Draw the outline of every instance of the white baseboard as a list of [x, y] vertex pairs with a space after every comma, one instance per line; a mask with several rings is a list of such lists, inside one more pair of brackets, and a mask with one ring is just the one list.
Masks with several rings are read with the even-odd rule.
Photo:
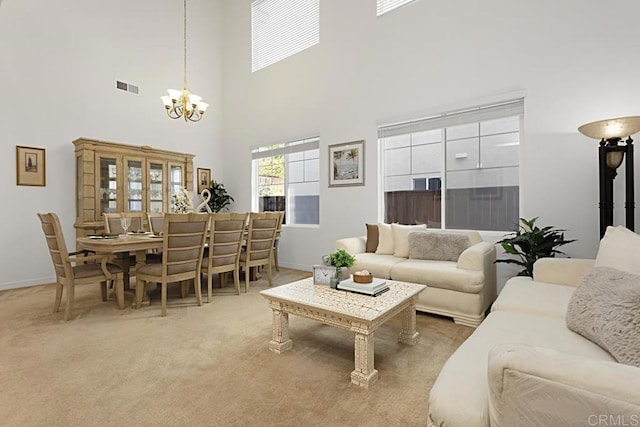
[[290, 263], [284, 263], [280, 262], [279, 265], [283, 267], [288, 268], [304, 271], [308, 271], [311, 272], [313, 271], [312, 266], [311, 266], [304, 264], [303, 265]]
[[35, 279], [16, 282], [0, 283], [0, 291], [4, 290], [15, 289], [46, 284], [55, 283], [56, 279], [55, 277], [48, 277], [46, 278]]

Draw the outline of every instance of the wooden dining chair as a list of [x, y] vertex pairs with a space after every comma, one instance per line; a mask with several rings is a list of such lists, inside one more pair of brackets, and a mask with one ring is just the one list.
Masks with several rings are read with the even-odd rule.
[[164, 226], [164, 213], [147, 213], [147, 222], [149, 231], [154, 234], [158, 234], [163, 232]]
[[272, 264], [271, 260], [276, 232], [278, 217], [278, 213], [269, 212], [259, 213], [252, 212], [249, 216], [249, 224], [245, 250], [243, 250], [240, 256], [240, 264], [245, 270], [245, 292], [248, 292], [250, 277], [250, 269], [254, 267], [266, 266], [269, 286], [272, 286]]
[[224, 273], [233, 272], [234, 284], [237, 294], [240, 295], [239, 272], [239, 261], [248, 213], [214, 213], [210, 215], [210, 223], [208, 243], [208, 247], [205, 251], [204, 259], [202, 264], [201, 271], [207, 274], [207, 303], [211, 302], [212, 294], [212, 279], [214, 274], [218, 273], [226, 277]]
[[103, 213], [105, 232], [108, 233], [115, 233], [122, 234], [124, 230], [121, 225], [120, 218], [124, 217], [132, 219], [128, 231], [144, 231], [144, 215], [140, 212], [123, 212], [119, 213]]
[[164, 221], [162, 263], [148, 263], [137, 269], [136, 276], [136, 308], [140, 307], [147, 282], [161, 283], [162, 316], [166, 316], [167, 304], [167, 287], [169, 283], [181, 282], [184, 289], [189, 280], [194, 279], [198, 306], [202, 304], [200, 272], [202, 263], [205, 241], [209, 220], [209, 214], [166, 214]]
[[279, 272], [278, 249], [281, 232], [285, 213], [284, 211], [278, 211], [278, 219], [275, 238], [274, 243], [273, 257], [275, 269]]
[[120, 309], [124, 308], [124, 297], [123, 270], [118, 266], [107, 262], [107, 256], [96, 255], [88, 256], [76, 256], [87, 252], [68, 252], [58, 216], [54, 213], [38, 213], [41, 224], [56, 273], [56, 294], [53, 312], [56, 313], [60, 307], [63, 291], [66, 287], [66, 303], [64, 317], [65, 321], [69, 319], [73, 305], [75, 286], [100, 282], [103, 302], [107, 300], [107, 281], [115, 281], [116, 297]]

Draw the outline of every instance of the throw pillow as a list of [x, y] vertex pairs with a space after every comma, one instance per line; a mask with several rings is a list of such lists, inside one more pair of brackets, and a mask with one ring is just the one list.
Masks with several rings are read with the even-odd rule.
[[379, 241], [379, 233], [377, 224], [366, 224], [367, 233], [366, 242], [366, 247], [365, 252], [370, 253], [374, 253], [378, 247]]
[[378, 225], [379, 237], [379, 241], [375, 254], [393, 255], [394, 251], [394, 243], [392, 230], [390, 224], [380, 223]]
[[609, 267], [634, 274], [640, 274], [640, 235], [633, 232], [622, 226], [614, 227], [608, 226], [605, 235], [601, 240], [594, 267]]
[[620, 363], [640, 367], [640, 299], [640, 276], [607, 267], [597, 267], [583, 277], [578, 287], [573, 294], [568, 305], [566, 317], [566, 324], [569, 329], [583, 336], [606, 350]]
[[411, 232], [409, 235], [409, 258], [414, 259], [434, 260], [445, 261], [457, 261], [463, 251], [471, 246], [469, 236], [463, 234], [426, 231], [428, 232]]
[[422, 231], [426, 230], [426, 224], [416, 225], [411, 225], [391, 224], [393, 234], [394, 242], [394, 251], [393, 255], [397, 257], [401, 257], [406, 258], [409, 256], [409, 233], [413, 231]]

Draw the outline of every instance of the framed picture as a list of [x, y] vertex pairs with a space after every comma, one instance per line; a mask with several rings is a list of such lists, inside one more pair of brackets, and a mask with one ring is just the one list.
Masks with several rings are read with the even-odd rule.
[[332, 145], [329, 146], [329, 187], [351, 186], [364, 185], [364, 140]]
[[16, 146], [16, 167], [17, 185], [32, 186], [46, 186], [46, 168], [45, 149], [32, 147]]
[[208, 188], [211, 180], [211, 169], [197, 168], [197, 181], [198, 185], [197, 186], [198, 194], [201, 194], [204, 189]]

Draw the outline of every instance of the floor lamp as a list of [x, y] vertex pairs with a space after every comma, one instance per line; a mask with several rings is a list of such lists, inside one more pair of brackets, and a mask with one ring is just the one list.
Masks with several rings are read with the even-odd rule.
[[633, 116], [597, 121], [583, 125], [578, 128], [579, 132], [589, 137], [600, 140], [599, 154], [600, 230], [600, 237], [604, 236], [607, 226], [613, 225], [613, 184], [617, 169], [625, 160], [625, 195], [626, 227], [634, 231], [634, 182], [633, 169], [634, 154], [632, 135], [640, 131], [640, 116]]

